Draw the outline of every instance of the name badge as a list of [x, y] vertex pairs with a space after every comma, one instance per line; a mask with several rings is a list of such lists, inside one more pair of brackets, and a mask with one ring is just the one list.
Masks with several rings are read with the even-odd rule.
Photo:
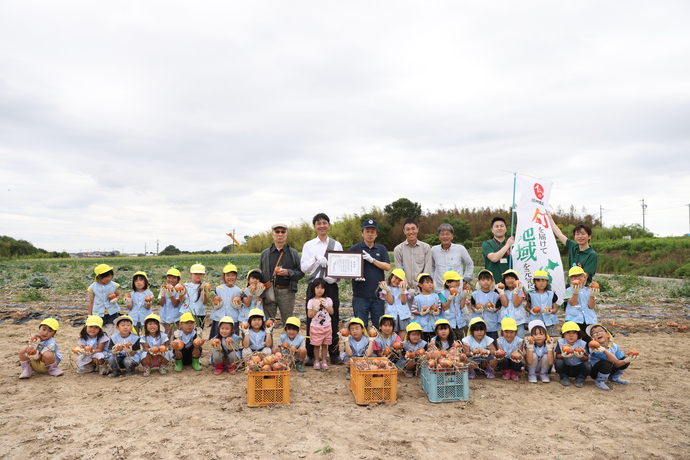
[[505, 264], [503, 263], [508, 263], [508, 262], [507, 258], [501, 258], [500, 261], [500, 263]]

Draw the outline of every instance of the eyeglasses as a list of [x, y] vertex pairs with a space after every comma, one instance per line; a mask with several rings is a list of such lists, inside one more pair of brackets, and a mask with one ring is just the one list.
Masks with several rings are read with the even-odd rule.
[[274, 233], [279, 234], [284, 234], [288, 232], [285, 230], [274, 230]]

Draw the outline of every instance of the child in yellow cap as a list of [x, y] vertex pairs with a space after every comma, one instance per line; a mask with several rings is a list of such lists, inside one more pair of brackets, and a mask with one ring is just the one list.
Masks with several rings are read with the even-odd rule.
[[206, 315], [206, 304], [208, 303], [210, 294], [210, 283], [202, 283], [206, 272], [205, 266], [201, 264], [197, 263], [190, 266], [190, 274], [192, 281], [184, 284], [187, 293], [183, 305], [180, 309], [181, 313], [191, 312], [196, 322], [196, 326], [203, 329]]
[[117, 304], [120, 296], [119, 285], [113, 281], [114, 273], [113, 268], [106, 264], [100, 264], [94, 268], [95, 280], [88, 288], [89, 297], [88, 310], [88, 314], [103, 318], [103, 325], [109, 334], [115, 334], [114, 319], [118, 317], [120, 308]]
[[501, 334], [496, 342], [498, 350], [501, 350], [505, 355], [499, 359], [498, 368], [502, 373], [503, 380], [508, 380], [519, 381], [519, 373], [523, 367], [522, 349], [523, 341], [518, 335], [518, 324], [514, 318], [507, 317], [502, 319], [501, 324]]
[[62, 358], [62, 354], [58, 352], [58, 346], [54, 337], [59, 328], [59, 324], [57, 320], [53, 318], [46, 318], [39, 324], [38, 333], [30, 338], [28, 345], [23, 346], [19, 351], [19, 357], [22, 370], [19, 379], [26, 379], [31, 377], [35, 372], [46, 372], [50, 375], [55, 376], [59, 376], [63, 374], [63, 370], [57, 369]]
[[279, 347], [283, 348], [283, 353], [291, 353], [295, 359], [296, 370], [301, 373], [305, 373], [304, 362], [307, 356], [306, 340], [304, 336], [300, 334], [301, 321], [296, 317], [289, 317], [286, 321], [284, 332], [280, 335], [278, 343], [276, 347], [274, 347], [274, 352], [277, 352]]
[[146, 377], [150, 376], [151, 368], [158, 367], [160, 374], [167, 375], [167, 366], [172, 358], [172, 351], [167, 349], [168, 345], [173, 346], [173, 344], [168, 344], [168, 335], [161, 331], [160, 318], [157, 314], [149, 314], [144, 321], [144, 331], [140, 338], [140, 342], [142, 349], [140, 353], [142, 358], [141, 363], [144, 369], [143, 376]]
[[344, 340], [346, 337], [345, 344], [345, 350], [341, 355], [341, 360], [346, 364], [347, 370], [346, 379], [350, 381], [350, 359], [354, 357], [370, 357], [373, 352], [373, 348], [374, 338], [367, 337], [364, 333], [365, 329], [364, 321], [359, 318], [352, 318], [346, 325], [346, 332], [342, 333]]
[[580, 328], [574, 321], [566, 321], [562, 327], [562, 337], [558, 341], [555, 352], [555, 368], [560, 377], [560, 383], [564, 386], [570, 386], [569, 378], [575, 377], [575, 381], [574, 385], [579, 388], [583, 388], [583, 383], [587, 377], [591, 372], [591, 366], [587, 349], [587, 343], [578, 338], [580, 333]]
[[93, 315], [86, 318], [84, 326], [80, 332], [80, 337], [75, 351], [78, 355], [76, 366], [77, 366], [77, 373], [83, 374], [98, 371], [103, 375], [108, 375], [108, 368], [106, 361], [108, 354], [108, 346], [110, 339], [103, 329], [103, 318]]
[[187, 365], [191, 364], [194, 371], [202, 371], [199, 361], [202, 351], [202, 346], [205, 342], [202, 337], [202, 332], [201, 327], [198, 327], [199, 322], [191, 312], [185, 312], [180, 318], [180, 328], [173, 333], [174, 338], [182, 341], [184, 345], [181, 349], [174, 349], [175, 366], [174, 371], [179, 372], [183, 371], [183, 365]]
[[394, 330], [402, 340], [406, 333], [406, 328], [409, 323], [412, 316], [409, 305], [411, 302], [412, 296], [408, 294], [405, 272], [400, 268], [392, 270], [387, 281], [383, 281], [379, 283], [379, 287], [380, 291], [379, 296], [386, 304], [385, 314], [393, 317], [395, 321]]

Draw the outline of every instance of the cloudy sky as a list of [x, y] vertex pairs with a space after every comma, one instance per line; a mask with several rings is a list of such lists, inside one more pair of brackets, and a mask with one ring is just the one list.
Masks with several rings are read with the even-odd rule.
[[0, 1], [0, 234], [25, 239], [47, 251], [111, 250], [138, 252], [172, 244], [183, 250], [218, 250], [230, 242], [225, 233], [235, 228], [240, 237], [263, 231], [276, 221], [297, 223], [323, 211], [333, 219], [405, 197], [421, 203], [424, 209], [458, 206], [508, 206], [512, 198], [512, 171], [554, 181], [551, 204], [598, 214], [601, 205], [605, 225], [642, 223], [642, 198], [647, 206], [646, 226], [661, 237], [689, 232], [690, 192], [690, 5], [686, 2], [513, 2], [305, 1], [245, 2], [113, 1], [106, 2]]

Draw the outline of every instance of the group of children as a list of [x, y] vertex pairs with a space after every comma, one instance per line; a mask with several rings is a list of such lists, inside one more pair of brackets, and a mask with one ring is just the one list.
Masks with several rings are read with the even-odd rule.
[[[478, 276], [477, 290], [460, 289], [462, 276], [451, 270], [445, 272], [443, 291], [435, 294], [432, 276], [424, 272], [417, 277], [418, 295], [408, 289], [403, 269], [393, 269], [387, 281], [379, 284], [381, 298], [387, 302], [386, 314], [380, 318], [378, 331], [373, 338], [365, 334], [365, 323], [354, 317], [341, 332], [345, 343], [342, 359], [349, 366], [350, 357], [391, 356], [408, 377], [412, 377], [418, 365], [417, 359], [406, 359], [404, 353], [433, 345], [440, 349], [449, 349], [455, 341], [461, 343], [464, 352], [474, 364], [469, 371], [469, 378], [476, 378], [476, 368], [492, 379], [497, 368], [505, 380], [519, 380], [519, 372], [526, 367], [529, 382], [548, 382], [550, 370], [554, 367], [563, 385], [569, 385], [572, 376], [579, 388], [589, 374], [598, 388], [607, 390], [606, 380], [627, 384], [620, 376], [635, 356], [625, 356], [613, 341], [613, 335], [598, 322], [594, 308], [598, 288], [585, 285], [586, 275], [580, 267], [569, 270], [570, 287], [565, 292], [565, 322], [561, 329], [562, 337], [556, 340], [558, 297], [550, 290], [548, 273], [538, 270], [531, 279], [535, 289], [527, 291], [514, 270], [506, 271], [497, 286], [490, 271], [482, 270]], [[176, 267], [169, 269], [158, 297], [160, 314], [152, 313], [153, 297], [146, 272], [137, 271], [132, 278], [132, 292], [124, 295], [126, 315], [119, 316], [119, 285], [113, 282], [113, 268], [102, 263], [94, 269], [96, 278], [89, 288], [89, 313], [74, 352], [78, 354], [76, 365], [78, 373], [98, 372], [115, 377], [132, 374], [140, 364], [146, 377], [156, 367], [162, 375], [167, 373], [167, 365], [174, 360], [174, 370], [180, 372], [187, 364], [199, 372], [207, 303], [212, 300], [209, 362], [217, 376], [226, 371], [235, 375], [238, 362], [256, 352], [271, 354], [282, 348], [293, 354], [298, 372], [305, 372], [306, 340], [300, 333], [300, 320], [295, 317], [288, 318], [277, 345], [272, 340], [273, 321], [265, 317], [262, 306], [265, 288], [258, 269], [247, 273], [247, 286], [243, 289], [236, 286], [237, 267], [228, 263], [223, 269], [223, 283], [212, 291], [209, 283], [203, 283], [205, 267], [195, 263], [190, 269], [191, 282], [181, 284], [181, 274]], [[325, 294], [326, 280], [318, 279], [311, 284], [312, 296], [307, 305], [307, 314], [311, 320], [310, 341], [315, 353], [314, 369], [327, 370], [328, 347], [331, 343], [333, 303]], [[40, 324], [38, 333], [19, 353], [22, 370], [20, 378], [29, 378], [36, 369], [56, 376], [63, 373], [57, 367], [62, 357], [53, 338], [59, 327], [57, 320], [49, 317]], [[525, 337], [526, 324], [531, 335]]]

